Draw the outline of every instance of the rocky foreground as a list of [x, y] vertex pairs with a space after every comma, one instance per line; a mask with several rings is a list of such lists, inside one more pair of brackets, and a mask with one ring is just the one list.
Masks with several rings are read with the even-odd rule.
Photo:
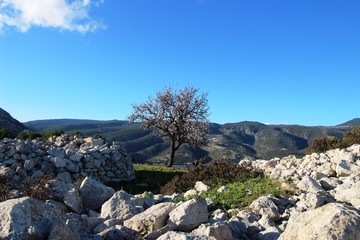
[[[99, 240], [138, 239], [244, 239], [342, 239], [351, 240], [360, 239], [360, 149], [360, 145], [354, 145], [348, 149], [332, 150], [325, 153], [308, 155], [299, 159], [291, 155], [282, 159], [262, 160], [244, 160], [239, 163], [263, 170], [266, 175], [272, 178], [280, 179], [283, 183], [283, 187], [296, 188], [296, 195], [288, 197], [275, 196], [271, 195], [260, 197], [251, 204], [248, 210], [231, 209], [227, 213], [220, 209], [210, 212], [208, 210], [212, 203], [210, 199], [195, 198], [178, 204], [171, 202], [178, 195], [166, 196], [147, 193], [134, 196], [123, 191], [116, 191], [89, 177], [85, 178], [79, 186], [60, 180], [51, 180], [48, 187], [51, 191], [51, 199], [43, 201], [27, 197], [8, 200], [0, 203], [0, 239], [89, 239]], [[199, 181], [187, 194], [195, 195], [203, 191], [207, 191], [209, 187]], [[217, 191], [226, 191], [226, 186]]]

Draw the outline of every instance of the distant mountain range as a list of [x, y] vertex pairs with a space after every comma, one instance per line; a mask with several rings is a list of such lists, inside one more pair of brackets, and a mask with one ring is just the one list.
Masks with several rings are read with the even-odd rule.
[[[225, 157], [237, 162], [245, 157], [268, 159], [275, 157], [280, 157], [294, 154], [299, 156], [303, 155], [309, 144], [316, 138], [333, 136], [336, 137], [342, 137], [345, 131], [349, 130], [354, 126], [360, 125], [360, 119], [358, 118], [342, 124], [328, 127], [322, 126], [311, 127], [298, 125], [269, 125], [257, 122], [245, 122], [222, 124], [210, 123], [208, 137], [209, 141], [208, 145], [203, 147], [194, 148], [183, 146], [178, 150], [175, 161], [177, 163], [190, 162], [203, 157], [209, 160]], [[117, 141], [122, 142], [127, 152], [132, 154], [134, 161], [139, 162], [162, 162], [168, 157], [169, 149], [168, 143], [158, 138], [154, 137], [151, 130], [143, 131], [140, 128], [140, 124], [133, 124], [129, 125], [127, 121], [112, 120], [108, 121], [85, 120], [71, 119], [57, 119], [53, 120], [42, 120], [32, 121], [24, 123], [26, 127], [42, 132], [53, 130], [60, 130], [70, 133], [77, 130], [88, 136], [99, 134], [111, 141]]]
[[[342, 137], [345, 131], [349, 130], [354, 126], [360, 126], [360, 118], [356, 118], [352, 120], [336, 126], [317, 126], [313, 127], [297, 125], [269, 125], [257, 122], [244, 121], [244, 122], [222, 124], [210, 123], [208, 137], [209, 141], [208, 145], [196, 148], [192, 148], [185, 145], [179, 149], [176, 156], [175, 163], [191, 162], [197, 159], [204, 157], [209, 160], [222, 158], [223, 157], [238, 161], [246, 157], [269, 159], [275, 157], [280, 157], [292, 154], [300, 156], [304, 155], [306, 149], [311, 142], [316, 138], [333, 136], [336, 137]], [[132, 154], [133, 158], [135, 162], [162, 162], [168, 157], [169, 149], [169, 144], [161, 139], [154, 137], [151, 130], [143, 131], [140, 128], [140, 124], [130, 124], [126, 121], [114, 120], [104, 121], [92, 120], [70, 119], [39, 120], [22, 123], [11, 117], [11, 115], [4, 110], [0, 108], [0, 128], [9, 128], [15, 137], [20, 132], [26, 128], [42, 132], [53, 130], [64, 131], [68, 133], [75, 131], [79, 131], [88, 136], [99, 134], [111, 141], [118, 141], [123, 144], [128, 153]]]

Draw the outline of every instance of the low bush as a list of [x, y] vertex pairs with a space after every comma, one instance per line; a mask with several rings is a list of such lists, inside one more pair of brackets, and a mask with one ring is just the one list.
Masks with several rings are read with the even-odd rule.
[[29, 131], [25, 130], [25, 131], [20, 132], [17, 137], [18, 138], [22, 140], [31, 140], [35, 139], [43, 137], [41, 136], [43, 135], [39, 133], [34, 131]]
[[34, 198], [45, 201], [46, 200], [50, 199], [50, 191], [48, 187], [47, 188], [49, 181], [52, 179], [48, 176], [44, 174], [43, 176], [35, 178], [29, 178], [25, 179], [22, 183], [22, 191], [24, 196], [28, 196]]
[[11, 132], [10, 129], [6, 128], [0, 128], [0, 140], [3, 140], [5, 138], [11, 138], [13, 137]]
[[195, 183], [198, 181], [203, 181], [204, 183], [214, 185], [231, 183], [237, 181], [244, 181], [250, 178], [262, 177], [264, 175], [260, 172], [257, 172], [247, 167], [240, 166], [232, 163], [227, 160], [214, 160], [211, 164], [207, 165], [201, 163], [197, 165], [190, 169], [182, 175], [174, 178], [163, 187], [161, 189], [161, 193], [169, 195], [175, 192], [182, 193], [194, 187]]
[[309, 146], [306, 151], [307, 154], [325, 152], [332, 149], [349, 147], [354, 144], [360, 144], [360, 126], [356, 126], [351, 129], [351, 131], [349, 131], [345, 132], [343, 137], [342, 139], [334, 137], [327, 137], [315, 139]]
[[4, 175], [0, 175], [0, 202], [4, 201], [11, 198], [12, 196], [11, 191], [13, 187], [13, 183]]
[[48, 131], [42, 134], [42, 138], [47, 139], [51, 137], [55, 137], [53, 136], [57, 137], [62, 135], [63, 133], [64, 135], [64, 131], [50, 130], [52, 131]]

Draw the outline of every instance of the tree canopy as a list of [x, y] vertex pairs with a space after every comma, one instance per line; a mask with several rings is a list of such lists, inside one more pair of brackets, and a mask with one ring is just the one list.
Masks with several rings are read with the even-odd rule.
[[149, 97], [147, 102], [132, 105], [133, 109], [132, 114], [127, 118], [131, 122], [142, 122], [141, 129], [146, 130], [152, 128], [155, 130], [155, 135], [171, 142], [171, 148], [170, 157], [167, 164], [170, 168], [173, 164], [176, 150], [178, 150], [181, 145], [185, 143], [193, 147], [202, 145], [207, 143], [206, 135], [209, 123], [209, 110], [207, 97], [209, 93], [204, 93], [198, 94], [200, 90], [193, 87], [186, 87], [180, 90], [172, 90], [170, 86], [165, 89], [157, 93], [155, 97]]

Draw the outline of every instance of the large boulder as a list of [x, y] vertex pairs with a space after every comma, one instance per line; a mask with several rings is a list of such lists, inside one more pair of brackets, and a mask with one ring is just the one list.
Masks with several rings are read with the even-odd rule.
[[124, 226], [132, 229], [144, 235], [159, 229], [166, 225], [166, 221], [170, 212], [176, 207], [176, 203], [170, 203], [164, 202], [166, 203], [161, 203], [153, 206], [149, 208], [145, 211], [141, 213], [136, 215], [129, 219], [124, 221]]
[[360, 239], [360, 210], [355, 208], [338, 203], [330, 203], [318, 208], [291, 217], [285, 230], [280, 236], [279, 240], [299, 240], [332, 239], [337, 239], [356, 240]]
[[353, 205], [355, 207], [360, 208], [360, 181], [359, 183], [355, 184], [351, 187], [346, 189], [342, 189], [341, 191], [334, 191], [333, 195], [336, 200], [339, 201], [349, 203]]
[[101, 207], [103, 203], [112, 197], [112, 196], [115, 192], [113, 188], [108, 187], [101, 183], [91, 178], [87, 177], [82, 181], [79, 191], [83, 202], [83, 207], [89, 209], [96, 211], [97, 210]]
[[115, 218], [121, 220], [119, 221], [123, 221], [130, 218], [139, 213], [139, 208], [137, 208], [135, 202], [132, 198], [132, 195], [129, 194], [122, 190], [117, 192], [111, 197], [111, 198], [102, 205], [101, 212], [101, 217], [104, 218]]
[[200, 235], [211, 236], [215, 238], [216, 239], [227, 240], [231, 240], [233, 239], [232, 234], [230, 227], [226, 224], [222, 222], [217, 222], [213, 224], [208, 223], [206, 224], [201, 224], [198, 228], [193, 231], [194, 234]]
[[268, 216], [270, 219], [277, 220], [279, 219], [281, 215], [278, 208], [275, 204], [270, 197], [266, 196], [261, 196], [263, 197], [260, 197], [254, 201], [253, 201], [249, 207], [249, 208], [257, 214], [263, 216]]
[[27, 197], [22, 197], [24, 198], [12, 199], [0, 203], [0, 239], [47, 239], [55, 223], [56, 224], [63, 223], [65, 220], [65, 215], [63, 211], [55, 205], [49, 204], [39, 200]]
[[199, 226], [199, 225], [208, 221], [208, 212], [206, 200], [202, 198], [196, 198], [185, 202], [180, 205], [170, 212], [169, 216], [168, 225], [173, 225], [176, 227], [173, 229], [180, 231], [188, 232]]

